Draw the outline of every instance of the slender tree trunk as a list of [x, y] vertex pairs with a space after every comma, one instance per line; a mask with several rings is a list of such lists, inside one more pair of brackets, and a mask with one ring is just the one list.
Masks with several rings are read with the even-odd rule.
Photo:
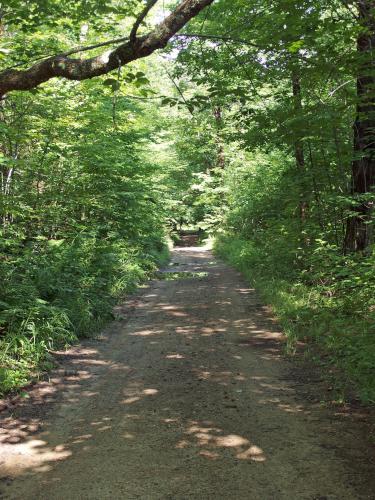
[[320, 194], [315, 174], [315, 167], [312, 150], [310, 142], [308, 142], [308, 150], [309, 154], [310, 168], [312, 180], [313, 192], [316, 204], [317, 210], [317, 218], [319, 226], [323, 232], [324, 226], [323, 219], [324, 221], [324, 215], [322, 209], [321, 197]]
[[354, 125], [354, 156], [352, 164], [352, 195], [358, 198], [358, 205], [354, 207], [354, 214], [348, 218], [344, 246], [345, 252], [362, 251], [366, 252], [373, 241], [373, 224], [372, 220], [374, 204], [373, 200], [375, 176], [375, 60], [375, 0], [358, 0], [359, 17], [362, 28], [357, 41], [357, 49], [359, 64], [357, 80], [357, 100], [356, 117]]
[[217, 154], [217, 162], [216, 166], [220, 168], [224, 169], [225, 165], [225, 158], [223, 142], [221, 136], [221, 130], [223, 125], [222, 111], [220, 105], [214, 109], [214, 114], [217, 130], [216, 134]]
[[[306, 170], [304, 150], [302, 139], [301, 135], [297, 133], [294, 145], [294, 151], [297, 169], [298, 171], [300, 187], [299, 214], [301, 225], [303, 227], [306, 221], [308, 208], [308, 202], [306, 198]], [[293, 71], [292, 76], [292, 84], [294, 103], [294, 109], [296, 116], [300, 116], [302, 109], [302, 98], [300, 78], [296, 71]]]

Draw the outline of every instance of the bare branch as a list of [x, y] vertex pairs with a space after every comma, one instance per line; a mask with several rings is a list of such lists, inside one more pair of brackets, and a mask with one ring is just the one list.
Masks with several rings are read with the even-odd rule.
[[189, 106], [182, 91], [172, 76], [169, 72], [166, 66], [164, 64], [164, 69], [167, 75], [171, 81], [181, 97], [188, 110], [193, 117], [194, 114], [192, 110]]
[[226, 36], [206, 34], [188, 33], [183, 33], [174, 35], [176, 37], [185, 38], [183, 37], [190, 38], [194, 38], [206, 40], [213, 40], [236, 43], [239, 44], [251, 46], [256, 48], [260, 48], [257, 45], [251, 42], [244, 39], [230, 37]]

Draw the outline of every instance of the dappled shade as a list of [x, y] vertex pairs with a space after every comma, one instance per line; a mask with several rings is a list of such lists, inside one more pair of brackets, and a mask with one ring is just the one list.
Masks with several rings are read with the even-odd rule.
[[[37, 384], [15, 409], [15, 413], [4, 419], [1, 435], [3, 485], [23, 498], [39, 498], [43, 491], [69, 496], [73, 489], [83, 487], [88, 495], [99, 497], [112, 488], [115, 495], [146, 496], [156, 480], [160, 492], [194, 491], [195, 485], [207, 496], [214, 479], [227, 496], [234, 487], [242, 499], [248, 490], [261, 491], [264, 498], [270, 498], [286, 486], [296, 499], [308, 491], [321, 495], [349, 487], [341, 482], [347, 475], [345, 456], [351, 457], [352, 439], [345, 417], [333, 423], [319, 404], [319, 382], [315, 400], [301, 399], [306, 383], [289, 377], [282, 355], [284, 340], [275, 322], [267, 313], [253, 289], [246, 287], [237, 273], [216, 262], [207, 250], [187, 248], [173, 252], [173, 261], [180, 274], [175, 280], [159, 279], [152, 282], [121, 311], [133, 306], [130, 319], [121, 320], [109, 327], [98, 341], [90, 341], [67, 352], [55, 353], [62, 366], [51, 375], [51, 381]], [[99, 478], [94, 486], [89, 479], [93, 474]], [[198, 269], [207, 274], [193, 276]], [[340, 449], [341, 459], [335, 454]], [[26, 478], [20, 482], [15, 477]]]

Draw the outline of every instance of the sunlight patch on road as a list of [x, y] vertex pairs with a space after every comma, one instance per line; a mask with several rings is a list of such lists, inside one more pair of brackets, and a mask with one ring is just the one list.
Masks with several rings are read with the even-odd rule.
[[121, 403], [127, 405], [135, 403], [142, 400], [146, 396], [154, 396], [158, 394], [160, 390], [153, 388], [143, 388], [138, 382], [134, 382], [131, 386], [124, 391], [125, 399]]
[[45, 472], [51, 469], [53, 462], [65, 459], [71, 456], [72, 452], [65, 447], [65, 445], [61, 444], [54, 447], [48, 447], [46, 441], [38, 439], [32, 439], [23, 443], [3, 445], [2, 451], [6, 458], [6, 463], [1, 464], [0, 471], [1, 476], [7, 475], [16, 476], [23, 474], [25, 470], [32, 470], [40, 472]]
[[182, 449], [192, 445], [205, 448], [199, 451], [199, 455], [205, 458], [212, 460], [220, 458], [220, 450], [223, 449], [233, 450], [235, 459], [242, 460], [260, 462], [266, 461], [266, 457], [263, 450], [259, 447], [250, 442], [250, 440], [240, 435], [232, 433], [224, 435], [224, 431], [220, 428], [195, 421], [192, 421], [184, 433], [195, 440], [192, 442], [187, 439], [180, 440], [175, 447], [178, 449]]

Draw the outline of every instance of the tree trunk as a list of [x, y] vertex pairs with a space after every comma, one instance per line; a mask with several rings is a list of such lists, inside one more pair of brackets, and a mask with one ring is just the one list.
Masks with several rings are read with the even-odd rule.
[[217, 132], [216, 133], [217, 155], [217, 159], [216, 166], [223, 169], [225, 168], [225, 158], [223, 142], [221, 136], [221, 130], [223, 127], [222, 111], [220, 105], [214, 109], [214, 114], [216, 125]]
[[[299, 215], [302, 229], [304, 225], [307, 217], [308, 206], [308, 202], [306, 198], [306, 179], [305, 158], [303, 144], [301, 135], [297, 133], [294, 145], [294, 151], [300, 186]], [[299, 117], [302, 110], [302, 99], [300, 79], [296, 71], [293, 71], [292, 76], [292, 83], [294, 103], [294, 109], [296, 117]]]
[[354, 155], [352, 165], [352, 184], [351, 191], [353, 196], [358, 199], [358, 203], [353, 210], [354, 214], [349, 217], [347, 221], [344, 249], [346, 253], [356, 251], [368, 251], [370, 246], [373, 242], [373, 192], [375, 177], [375, 146], [374, 142], [375, 134], [375, 107], [374, 103], [375, 85], [375, 60], [374, 56], [375, 44], [375, 0], [358, 0], [359, 18], [362, 28], [357, 41], [357, 49], [359, 65], [357, 75], [357, 100], [356, 117], [354, 125]]

